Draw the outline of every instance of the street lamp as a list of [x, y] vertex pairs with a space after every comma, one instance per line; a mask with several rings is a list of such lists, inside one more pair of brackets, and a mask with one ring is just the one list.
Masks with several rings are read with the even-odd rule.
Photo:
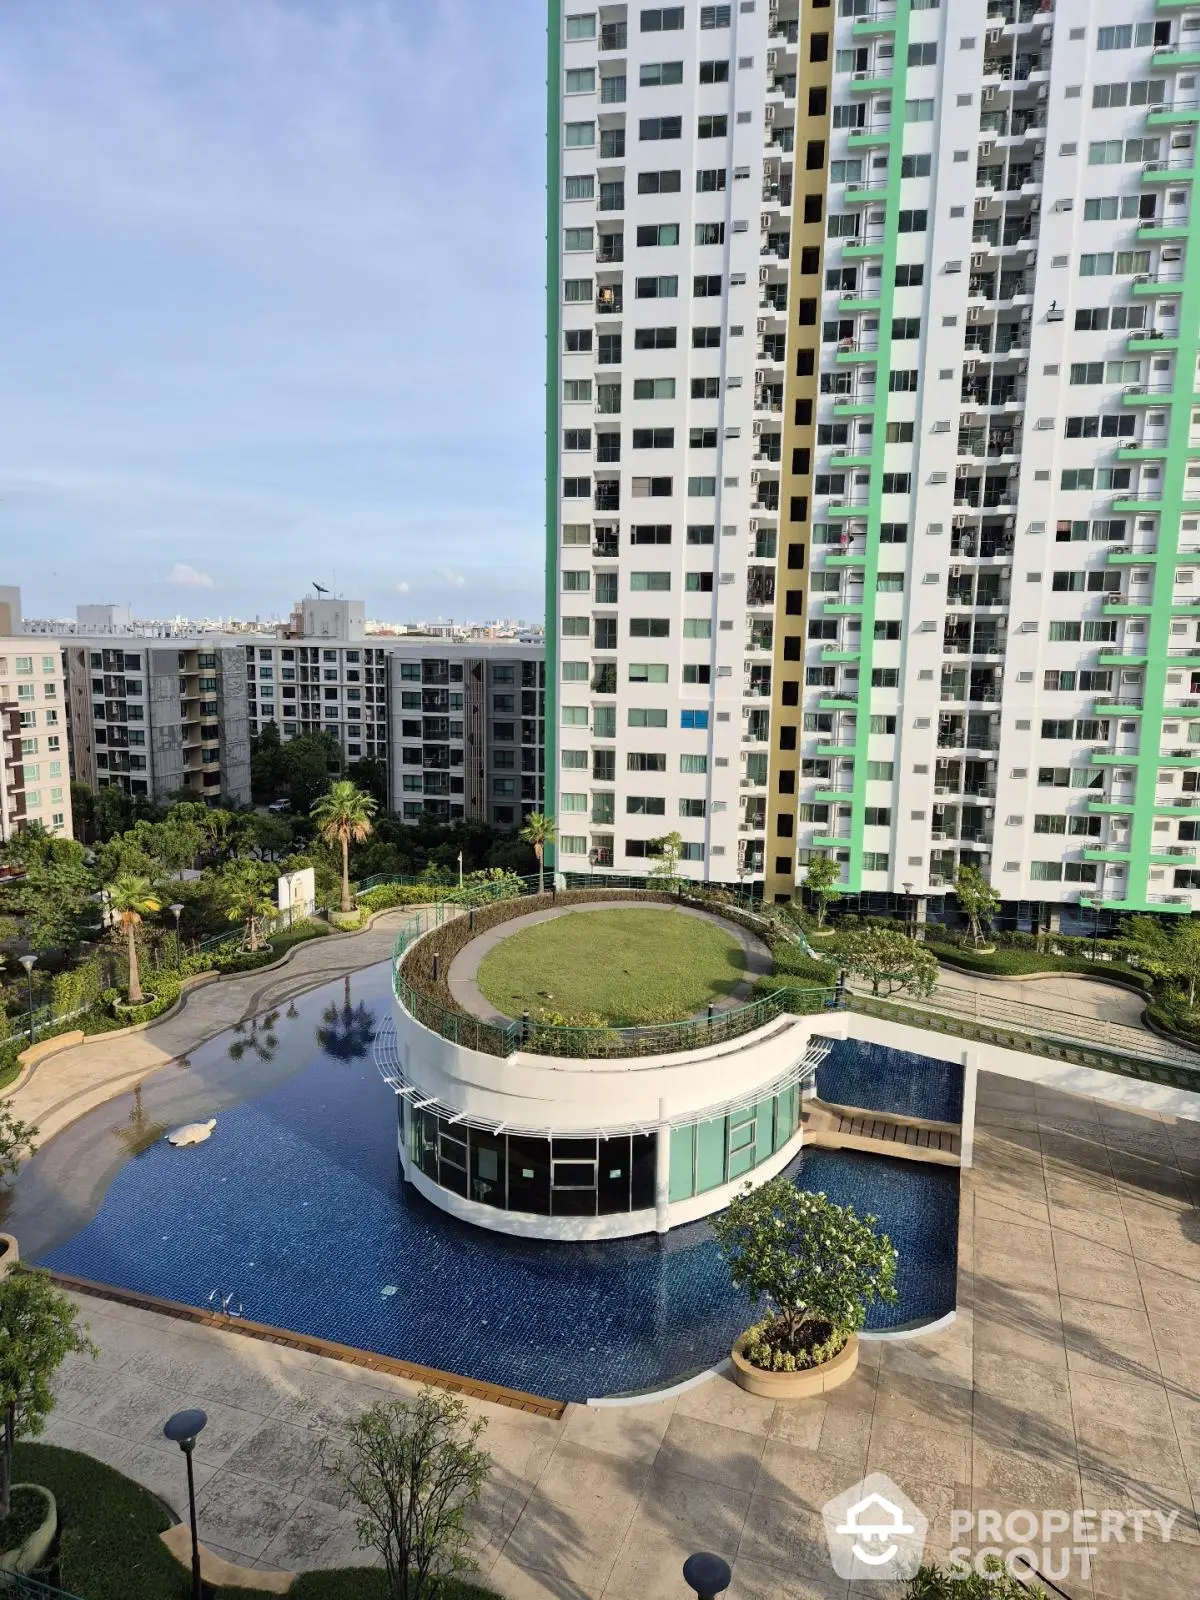
[[165, 1437], [179, 1444], [186, 1457], [192, 1552], [192, 1600], [202, 1600], [202, 1592], [192, 1456], [197, 1437], [207, 1424], [207, 1414], [201, 1409], [192, 1409], [176, 1413], [164, 1425], [163, 1432]]
[[903, 886], [906, 899], [904, 912], [905, 930], [908, 937], [913, 938], [912, 924], [914, 920], [912, 913], [912, 895], [913, 885], [911, 881], [904, 881]]
[[31, 1046], [34, 1042], [35, 1033], [32, 976], [32, 970], [37, 961], [36, 955], [27, 954], [20, 957], [20, 963], [26, 972], [28, 985], [29, 1036]]
[[178, 965], [181, 959], [181, 953], [179, 929], [181, 916], [184, 906], [179, 903], [173, 903], [167, 908], [174, 917], [175, 926], [176, 960]]
[[728, 1563], [716, 1554], [701, 1552], [690, 1555], [682, 1566], [684, 1580], [700, 1600], [714, 1600], [729, 1587], [732, 1574]]

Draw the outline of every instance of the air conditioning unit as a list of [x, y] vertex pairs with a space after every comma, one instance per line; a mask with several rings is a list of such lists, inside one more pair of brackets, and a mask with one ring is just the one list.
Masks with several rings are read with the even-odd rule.
[[779, 53], [777, 49], [771, 49], [766, 52], [766, 63], [769, 69], [778, 65]]
[[998, 96], [998, 90], [994, 87], [985, 87], [982, 91], [981, 99], [984, 103], [994, 101]]
[[769, 123], [775, 121], [775, 107], [769, 103], [764, 110], [764, 121]]
[[750, 482], [752, 486], [759, 484], [761, 473], [757, 471], [751, 471], [750, 475]]
[[974, 207], [976, 215], [985, 215], [990, 203], [985, 199], [977, 198]]
[[982, 156], [990, 155], [994, 147], [994, 141], [990, 140], [983, 141], [981, 140], [978, 146], [978, 153]]
[[763, 430], [763, 424], [761, 420], [755, 420], [752, 429], [754, 435], [760, 435]]
[[1183, 249], [1177, 246], [1164, 246], [1161, 252], [1161, 258], [1164, 262], [1169, 261], [1179, 261], [1183, 259]]
[[990, 45], [994, 45], [999, 44], [1002, 40], [1003, 34], [1001, 29], [990, 29], [985, 31], [985, 42]]
[[964, 359], [962, 366], [963, 373], [974, 373], [978, 365], [977, 359], [971, 359]]
[[970, 322], [977, 322], [981, 319], [982, 313], [982, 308], [975, 306], [970, 306], [967, 310], [967, 320]]
[[769, 280], [769, 269], [765, 266], [760, 266], [759, 271], [759, 280], [760, 284], [766, 284]]
[[759, 318], [757, 321], [757, 333], [764, 333], [767, 329], [767, 319], [763, 318]]
[[754, 379], [756, 384], [761, 385], [766, 383], [768, 375], [764, 369], [756, 369]]

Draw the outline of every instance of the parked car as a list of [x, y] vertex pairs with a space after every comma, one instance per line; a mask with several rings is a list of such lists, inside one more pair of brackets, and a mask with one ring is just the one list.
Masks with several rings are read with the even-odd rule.
[[269, 804], [266, 809], [269, 813], [278, 814], [289, 812], [292, 808], [290, 799], [285, 798], [279, 798]]

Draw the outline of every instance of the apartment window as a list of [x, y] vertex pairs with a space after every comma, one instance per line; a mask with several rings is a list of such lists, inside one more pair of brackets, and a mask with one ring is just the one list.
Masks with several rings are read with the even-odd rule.
[[686, 544], [693, 546], [713, 545], [715, 529], [713, 525], [687, 525]]
[[600, 141], [600, 153], [601, 159], [622, 159], [625, 154], [625, 130], [622, 126], [602, 130]]
[[645, 32], [672, 31], [682, 30], [684, 26], [684, 6], [642, 10], [640, 14], [640, 31]]
[[627, 757], [627, 770], [645, 772], [666, 772], [666, 759], [665, 754], [652, 752], [628, 752]]
[[643, 172], [638, 174], [638, 194], [681, 193], [681, 172], [677, 170], [661, 171]]
[[671, 589], [670, 572], [646, 571], [634, 571], [629, 574], [629, 587], [631, 592], [667, 592]]
[[[564, 281], [564, 303], [571, 304], [591, 303], [593, 291], [593, 281], [589, 279], [568, 279]], [[590, 348], [590, 341], [586, 348]]]
[[725, 191], [727, 174], [725, 169], [701, 169], [696, 172], [696, 193]]
[[713, 589], [713, 574], [709, 572], [687, 572], [685, 576], [685, 591], [696, 593], [711, 593]]
[[724, 113], [713, 115], [701, 115], [698, 119], [697, 137], [701, 139], [710, 138], [724, 138], [727, 134], [728, 117]]
[[566, 18], [565, 31], [565, 36], [568, 41], [595, 38], [595, 13], [570, 15]]
[[687, 485], [687, 492], [689, 497], [697, 498], [704, 497], [715, 497], [716, 483], [715, 477], [700, 475], [688, 476]]
[[629, 727], [650, 728], [666, 728], [668, 720], [666, 710], [657, 708], [630, 708], [627, 719]]
[[685, 618], [683, 622], [682, 633], [683, 638], [698, 639], [711, 639], [711, 618]]
[[653, 663], [630, 663], [628, 669], [628, 680], [633, 683], [667, 683], [669, 670], [667, 664]]
[[660, 141], [681, 139], [682, 130], [682, 119], [679, 115], [653, 118], [644, 118], [639, 120], [639, 140], [644, 141]]
[[675, 398], [675, 378], [644, 378], [634, 380], [633, 393], [634, 400], [650, 400], [671, 399]]
[[901, 156], [901, 178], [927, 177], [931, 175], [931, 156], [927, 154]]
[[645, 328], [635, 330], [635, 349], [675, 349], [677, 340], [677, 330], [673, 327]]
[[934, 107], [933, 99], [921, 99], [905, 100], [905, 123], [929, 122], [933, 121]]
[[724, 222], [703, 222], [695, 224], [695, 242], [696, 246], [723, 244], [725, 236]]
[[592, 383], [590, 379], [566, 379], [563, 383], [563, 397], [564, 403], [573, 403], [592, 402]]
[[565, 94], [595, 93], [595, 68], [568, 68], [565, 74]]
[[704, 84], [728, 83], [729, 79], [729, 64], [728, 60], [701, 61], [699, 71], [699, 83]]
[[641, 87], [665, 86], [681, 84], [683, 80], [682, 61], [657, 63], [643, 63], [640, 68], [639, 83]]
[[565, 126], [565, 143], [567, 148], [593, 147], [595, 143], [595, 122], [587, 122], [568, 122]]
[[722, 279], [720, 275], [696, 275], [693, 279], [693, 297], [699, 298], [708, 297], [719, 297], [722, 292]]
[[903, 233], [923, 232], [927, 230], [927, 211], [923, 209], [911, 209], [898, 212], [898, 232]]
[[[563, 497], [567, 499], [576, 498], [589, 498], [591, 491], [591, 478], [568, 477], [563, 479]], [[570, 576], [580, 576], [578, 573]]]
[[693, 399], [719, 398], [720, 388], [720, 381], [718, 377], [706, 377], [704, 378], [692, 378], [690, 384], [690, 394]]
[[721, 328], [717, 326], [703, 326], [701, 327], [693, 327], [691, 331], [692, 348], [719, 348], [721, 340]]
[[689, 448], [715, 449], [717, 446], [718, 430], [714, 428], [690, 428], [689, 433]]
[[671, 525], [634, 525], [631, 530], [630, 541], [631, 545], [651, 545], [658, 544], [665, 545], [671, 543]]
[[897, 287], [918, 287], [923, 285], [923, 264], [898, 264], [895, 269], [894, 282]]
[[709, 710], [681, 710], [680, 725], [683, 730], [703, 730], [709, 728]]
[[634, 617], [630, 619], [629, 634], [630, 638], [664, 638], [669, 636], [669, 620], [664, 618], [640, 618]]
[[731, 6], [727, 4], [701, 6], [700, 11], [700, 26], [702, 30], [712, 30], [730, 27], [731, 15]]
[[661, 276], [639, 277], [636, 280], [636, 299], [664, 298], [675, 298], [678, 294], [678, 276]]

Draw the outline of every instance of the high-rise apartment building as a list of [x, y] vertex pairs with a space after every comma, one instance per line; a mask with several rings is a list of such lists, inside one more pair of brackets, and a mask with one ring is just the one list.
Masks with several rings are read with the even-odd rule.
[[979, 865], [1005, 901], [1185, 911], [1195, 902], [1200, 758], [1200, 414], [1197, 403], [1200, 273], [1191, 261], [1200, 71], [1200, 3], [856, 0], [688, 4], [551, 10], [548, 659], [562, 867], [582, 848], [635, 870], [647, 836], [678, 828], [697, 877], [762, 876], [767, 896], [788, 896], [814, 850], [836, 855], [847, 891], [920, 901], [949, 891], [960, 865]]
[[[52, 833], [71, 838], [72, 822], [64, 681], [60, 654], [54, 644], [24, 636], [0, 637], [0, 843], [35, 821]], [[19, 598], [7, 619], [9, 627], [20, 625]]]
[[551, 9], [547, 685], [555, 707], [548, 719], [547, 788], [555, 790], [561, 868], [592, 863], [644, 870], [650, 839], [677, 830], [686, 872], [724, 882], [763, 870], [786, 365], [796, 47], [768, 5], [687, 5]]
[[211, 636], [166, 638], [108, 632], [91, 638], [73, 634], [62, 640], [62, 655], [66, 671], [72, 776], [94, 788], [112, 785], [157, 804], [182, 796], [249, 804], [250, 783], [245, 652], [241, 645]]

